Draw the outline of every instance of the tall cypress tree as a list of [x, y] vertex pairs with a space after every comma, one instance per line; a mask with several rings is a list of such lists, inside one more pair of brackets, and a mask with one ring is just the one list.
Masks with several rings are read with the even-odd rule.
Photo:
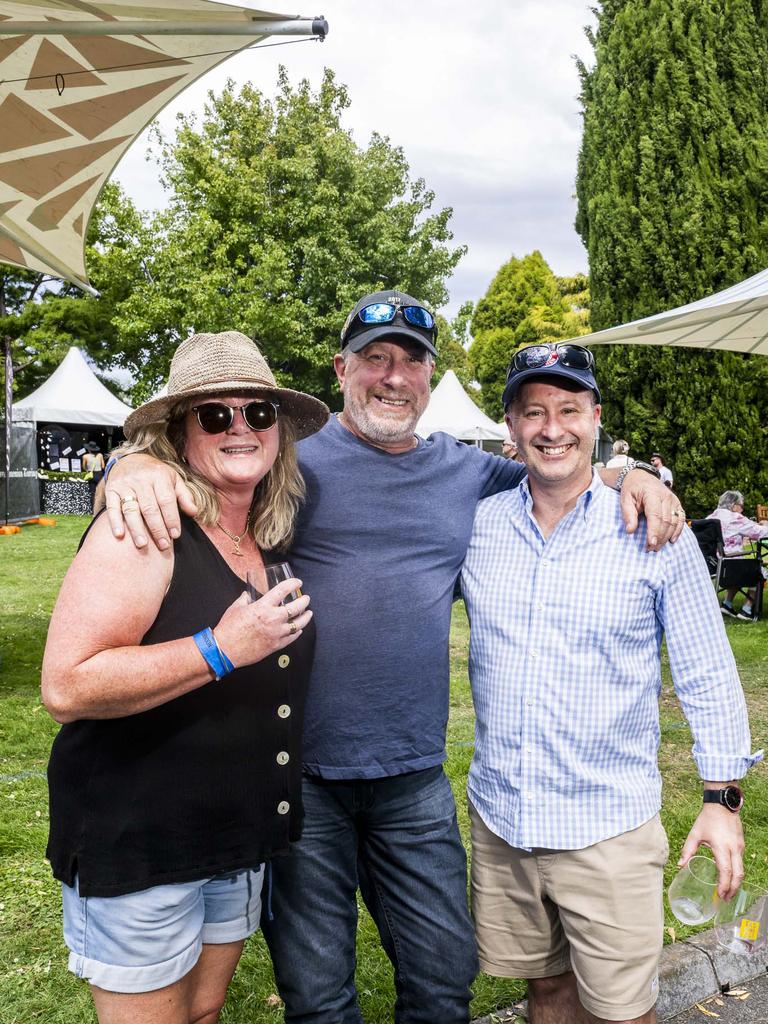
[[[681, 305], [740, 281], [768, 265], [768, 5], [762, 0], [605, 0], [597, 10], [598, 28], [590, 37], [596, 60], [591, 68], [580, 65], [584, 130], [577, 177], [577, 228], [589, 253], [592, 328], [599, 329]], [[768, 362], [764, 357], [641, 346], [595, 347], [605, 404], [604, 420], [610, 432], [628, 438], [636, 455], [660, 449], [676, 472], [676, 488], [689, 509], [704, 512], [724, 489], [744, 489], [748, 503], [768, 499], [768, 452], [763, 424], [768, 425]]]

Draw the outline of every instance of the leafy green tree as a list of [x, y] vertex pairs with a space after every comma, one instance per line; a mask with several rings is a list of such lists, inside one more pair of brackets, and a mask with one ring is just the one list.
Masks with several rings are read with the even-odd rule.
[[200, 125], [190, 116], [180, 116], [174, 141], [156, 135], [170, 206], [155, 217], [145, 279], [120, 306], [116, 320], [124, 350], [124, 363], [138, 379], [137, 398], [155, 389], [165, 376], [174, 347], [190, 332], [238, 329], [256, 338], [280, 381], [339, 404], [330, 364], [346, 314], [362, 293], [396, 286], [438, 307], [447, 300], [445, 282], [465, 250], [450, 246], [449, 208], [430, 213], [434, 195], [421, 179], [411, 180], [403, 152], [375, 133], [363, 149], [342, 126], [342, 116], [349, 103], [347, 92], [328, 70], [316, 94], [305, 80], [293, 89], [282, 69], [274, 101], [247, 85], [238, 93], [231, 82], [219, 96], [210, 95]]
[[499, 420], [502, 413], [501, 403], [508, 365], [513, 354], [519, 347], [536, 342], [552, 341], [585, 333], [588, 329], [589, 295], [587, 280], [582, 274], [567, 278], [557, 278], [540, 253], [536, 250], [520, 259], [513, 257], [500, 268], [484, 296], [478, 303], [471, 322], [471, 329], [474, 339], [468, 353], [470, 370], [482, 388], [480, 398], [486, 413]]
[[[744, 279], [768, 265], [768, 39], [765, 0], [606, 0], [596, 10], [598, 31], [590, 36], [596, 60], [591, 68], [580, 65], [584, 127], [577, 182], [577, 226], [589, 254], [592, 328], [599, 329], [681, 305]], [[709, 511], [720, 491], [741, 488], [751, 503], [768, 497], [768, 467], [763, 426], [768, 420], [768, 366], [763, 358], [691, 350], [608, 346], [595, 349], [605, 402], [604, 419], [609, 432], [629, 439], [636, 455], [662, 450], [676, 474], [676, 487], [690, 510]]]

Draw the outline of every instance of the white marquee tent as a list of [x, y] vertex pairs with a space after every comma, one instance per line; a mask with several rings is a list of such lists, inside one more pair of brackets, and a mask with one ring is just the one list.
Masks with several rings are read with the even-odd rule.
[[132, 408], [119, 400], [100, 382], [88, 365], [81, 350], [76, 347], [71, 347], [65, 358], [48, 379], [36, 390], [13, 406], [13, 421], [53, 422], [63, 424], [121, 427]]
[[506, 429], [500, 427], [478, 407], [464, 389], [453, 371], [448, 369], [432, 393], [428, 406], [417, 423], [416, 432], [419, 436], [427, 438], [431, 433], [442, 431], [462, 441], [472, 441], [481, 446], [483, 441], [503, 441], [508, 435]]

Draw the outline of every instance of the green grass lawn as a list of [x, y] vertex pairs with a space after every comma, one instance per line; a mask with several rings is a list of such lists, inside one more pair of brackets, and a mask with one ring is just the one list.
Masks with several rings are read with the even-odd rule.
[[[21, 535], [0, 537], [0, 910], [0, 1024], [83, 1024], [96, 1021], [85, 986], [66, 971], [66, 951], [61, 937], [59, 892], [43, 856], [47, 835], [47, 798], [45, 771], [49, 749], [58, 727], [40, 705], [38, 690], [40, 668], [48, 620], [61, 579], [73, 555], [86, 520], [75, 517], [59, 517], [56, 527], [26, 526]], [[662, 704], [662, 766], [665, 783], [664, 821], [672, 850], [666, 881], [674, 875], [676, 856], [701, 803], [700, 788], [690, 755], [691, 738], [672, 692], [666, 667]], [[451, 644], [452, 685], [447, 768], [454, 787], [463, 835], [468, 837], [464, 787], [472, 751], [473, 717], [467, 673], [468, 628], [462, 606], [455, 606]], [[221, 1020], [228, 1024], [266, 1024], [282, 1020], [281, 1009], [270, 1004], [275, 982], [263, 942], [258, 935], [248, 943]], [[756, 624], [726, 623], [750, 707], [754, 749], [768, 744], [768, 619]], [[363, 1014], [368, 1024], [382, 1024], [392, 1018], [393, 991], [389, 964], [380, 949], [374, 927], [361, 906], [358, 979]], [[750, 773], [743, 817], [747, 841], [747, 868], [750, 878], [768, 887], [768, 770], [761, 764]], [[474, 1015], [510, 1004], [523, 994], [523, 984], [480, 977], [475, 986]], [[86, 630], [99, 609], [83, 607], [82, 626]], [[669, 917], [667, 924], [678, 938], [691, 933]]]

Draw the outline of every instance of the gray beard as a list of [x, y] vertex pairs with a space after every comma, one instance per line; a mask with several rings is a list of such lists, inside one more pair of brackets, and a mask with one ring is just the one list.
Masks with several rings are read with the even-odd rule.
[[410, 414], [407, 421], [395, 421], [384, 416], [379, 417], [372, 413], [369, 405], [358, 403], [355, 399], [347, 398], [344, 405], [344, 413], [346, 417], [364, 437], [375, 443], [404, 442], [412, 437], [420, 412], [410, 406]]

